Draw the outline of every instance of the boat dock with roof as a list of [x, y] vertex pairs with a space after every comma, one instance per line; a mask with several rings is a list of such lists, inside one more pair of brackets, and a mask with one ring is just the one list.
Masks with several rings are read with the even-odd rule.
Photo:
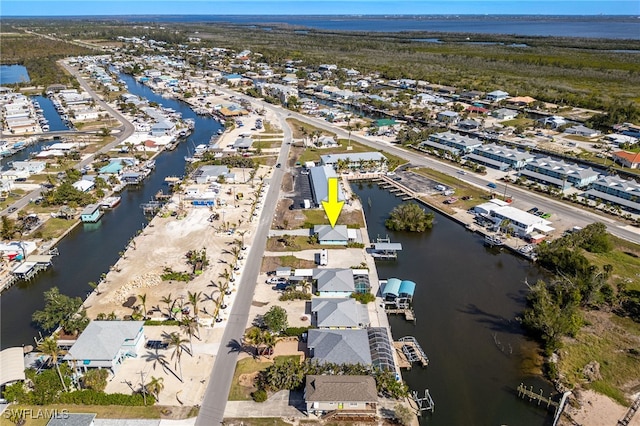
[[371, 249], [368, 250], [370, 254], [374, 259], [387, 260], [393, 260], [397, 259], [397, 252], [402, 250], [402, 246], [401, 243], [392, 243], [388, 237], [384, 238], [377, 238], [375, 243], [372, 244]]

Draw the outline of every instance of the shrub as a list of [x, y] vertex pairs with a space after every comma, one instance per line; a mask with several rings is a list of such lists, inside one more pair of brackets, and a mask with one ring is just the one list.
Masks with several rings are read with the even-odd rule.
[[145, 326], [178, 326], [182, 323], [178, 320], [146, 320], [144, 323]]
[[289, 327], [283, 331], [285, 336], [294, 337], [298, 337], [309, 330], [309, 327]]
[[266, 391], [262, 389], [255, 391], [251, 394], [251, 395], [254, 401], [257, 402], [264, 402], [266, 401], [268, 396]]
[[368, 292], [366, 293], [352, 293], [351, 297], [355, 299], [359, 302], [363, 304], [367, 304], [375, 301], [375, 296]]
[[[130, 395], [118, 393], [108, 394], [88, 389], [64, 393], [59, 396], [58, 403], [66, 404], [87, 405], [111, 405], [134, 406], [144, 406], [144, 399], [142, 394], [136, 394]], [[155, 402], [153, 395], [147, 394], [146, 399], [147, 405], [153, 405]]]
[[291, 290], [289, 291], [285, 291], [279, 298], [280, 301], [299, 300], [310, 300], [311, 298], [311, 294], [298, 290]]

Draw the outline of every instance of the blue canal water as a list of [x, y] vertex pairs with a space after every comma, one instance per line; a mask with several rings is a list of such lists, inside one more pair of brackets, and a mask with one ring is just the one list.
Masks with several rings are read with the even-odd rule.
[[49, 98], [42, 96], [33, 96], [32, 99], [38, 102], [40, 106], [43, 110], [43, 114], [48, 121], [50, 127], [49, 131], [56, 131], [69, 130], [69, 128], [62, 120], [59, 114], [55, 108], [52, 102]]
[[19, 65], [0, 65], [0, 85], [5, 84], [10, 84], [24, 82], [29, 82], [30, 80], [26, 67]]
[[515, 390], [521, 382], [549, 393], [550, 386], [526, 368], [537, 348], [536, 344], [528, 340], [516, 318], [525, 308], [526, 280], [531, 283], [545, 276], [544, 272], [531, 263], [506, 251], [485, 248], [482, 237], [437, 213], [433, 228], [422, 234], [388, 231], [383, 224], [392, 208], [402, 203], [401, 199], [374, 185], [356, 184], [353, 189], [363, 202], [369, 235], [372, 240], [388, 235], [392, 242], [400, 242], [403, 247], [396, 261], [381, 261], [376, 263], [379, 276], [383, 279], [394, 277], [415, 282], [414, 307], [417, 320], [414, 324], [397, 315], [389, 317], [394, 339], [414, 335], [431, 361], [426, 368], [415, 366], [403, 375], [410, 388], [419, 392], [429, 389], [435, 403], [435, 412], [426, 416], [420, 423], [426, 425], [487, 425], [540, 426], [550, 421], [545, 410], [516, 396]]
[[127, 189], [120, 194], [122, 198], [120, 205], [111, 211], [106, 213], [98, 224], [81, 225], [77, 227], [58, 244], [60, 255], [54, 258], [53, 267], [37, 276], [33, 281], [18, 283], [0, 296], [0, 348], [33, 343], [33, 339], [37, 334], [37, 330], [31, 322], [31, 314], [44, 306], [43, 293], [52, 287], [57, 286], [63, 294], [84, 297], [91, 289], [87, 283], [98, 281], [101, 274], [108, 272], [110, 266], [117, 261], [119, 252], [123, 250], [134, 235], [148, 223], [139, 205], [150, 200], [160, 190], [169, 191], [163, 179], [167, 176], [183, 175], [185, 168], [184, 158], [190, 145], [206, 144], [222, 125], [210, 117], [197, 116], [184, 102], [163, 98], [144, 86], [139, 84], [131, 76], [121, 75], [128, 85], [128, 90], [132, 93], [182, 113], [183, 117], [195, 119], [195, 128], [193, 133], [173, 151], [164, 152], [156, 158], [156, 169], [144, 182], [140, 187]]

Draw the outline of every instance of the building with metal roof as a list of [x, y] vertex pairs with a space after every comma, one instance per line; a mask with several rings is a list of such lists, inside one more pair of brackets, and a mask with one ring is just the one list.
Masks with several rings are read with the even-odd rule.
[[0, 387], [3, 387], [8, 384], [19, 381], [25, 381], [25, 373], [24, 352], [22, 347], [11, 347], [0, 351]]
[[547, 234], [553, 231], [555, 228], [551, 227], [551, 222], [538, 216], [529, 213], [513, 207], [492, 201], [478, 205], [474, 207], [474, 212], [479, 215], [493, 222], [496, 226], [500, 225], [503, 221], [507, 220], [510, 227], [517, 236], [526, 236], [536, 232]]
[[551, 185], [562, 189], [566, 189], [573, 185], [579, 188], [585, 187], [596, 180], [600, 174], [591, 168], [586, 168], [573, 163], [566, 163], [560, 160], [556, 160], [549, 157], [543, 158], [537, 158], [530, 162], [520, 171], [519, 175], [525, 177], [530, 180], [540, 182], [546, 185]]
[[606, 176], [599, 179], [591, 184], [590, 188], [585, 194], [588, 198], [597, 199], [616, 204], [634, 212], [640, 212], [640, 183], [634, 180], [627, 180], [614, 176]]
[[86, 372], [88, 368], [109, 368], [114, 374], [125, 358], [130, 357], [137, 357], [144, 345], [143, 325], [145, 321], [91, 321], [64, 357], [78, 372]]
[[[312, 194], [315, 206], [320, 207], [322, 201], [328, 201], [328, 180], [333, 177], [338, 178], [338, 176], [331, 165], [324, 165], [326, 166], [311, 167], [309, 170], [310, 174]], [[345, 199], [342, 188], [338, 187], [338, 199], [344, 201]]]
[[321, 160], [321, 164], [335, 167], [339, 161], [348, 161], [348, 168], [360, 168], [363, 162], [371, 161], [377, 163], [381, 166], [387, 161], [385, 156], [379, 152], [360, 152], [358, 153], [326, 154], [320, 156]]
[[416, 285], [415, 282], [407, 280], [401, 280], [397, 278], [389, 278], [386, 282], [382, 291], [382, 295], [385, 300], [389, 301], [393, 301], [400, 298], [412, 299], [414, 294]]
[[422, 142], [420, 145], [432, 146], [438, 149], [444, 149], [441, 147], [450, 147], [449, 151], [455, 154], [460, 153], [470, 153], [476, 148], [482, 145], [482, 141], [478, 139], [448, 131], [446, 132], [442, 132], [430, 135], [427, 141]]
[[534, 160], [535, 156], [527, 152], [495, 144], [487, 144], [476, 147], [472, 153], [466, 155], [463, 159], [472, 161], [493, 168], [500, 170], [513, 169], [520, 169], [526, 166], [526, 164]]
[[369, 322], [369, 318], [367, 306], [358, 302], [352, 298], [331, 298], [313, 297], [311, 303], [312, 321], [312, 325], [318, 328], [363, 328], [368, 326]]

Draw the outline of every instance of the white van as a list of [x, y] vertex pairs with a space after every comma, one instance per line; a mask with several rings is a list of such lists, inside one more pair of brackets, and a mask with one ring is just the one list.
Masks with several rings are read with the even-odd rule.
[[326, 249], [322, 249], [320, 255], [320, 262], [319, 262], [321, 266], [327, 266], [328, 264], [328, 250]]

